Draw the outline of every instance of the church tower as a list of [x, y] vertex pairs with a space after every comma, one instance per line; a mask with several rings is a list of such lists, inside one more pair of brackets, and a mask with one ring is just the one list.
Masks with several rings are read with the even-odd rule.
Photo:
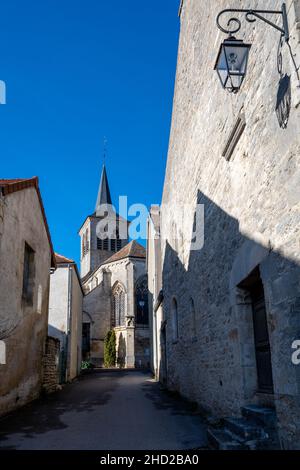
[[[112, 203], [106, 169], [105, 165], [103, 165], [94, 214], [88, 215], [79, 231], [81, 242], [81, 277], [87, 279], [91, 273], [115, 253], [122, 249], [128, 242], [128, 222], [116, 213]], [[108, 216], [117, 221], [114, 233], [104, 238], [97, 236], [97, 225], [99, 230], [99, 222], [103, 221], [104, 217]], [[126, 226], [126, 230], [121, 230], [121, 224]], [[125, 231], [125, 238], [122, 239], [120, 234], [123, 234]]]

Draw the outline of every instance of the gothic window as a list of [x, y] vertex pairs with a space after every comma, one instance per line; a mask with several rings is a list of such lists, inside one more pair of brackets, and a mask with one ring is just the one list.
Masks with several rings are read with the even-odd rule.
[[105, 238], [103, 241], [103, 250], [108, 250], [109, 248], [109, 242], [108, 238]]
[[103, 248], [103, 241], [102, 239], [97, 237], [97, 248], [98, 250], [102, 250]]
[[148, 309], [148, 282], [147, 277], [144, 277], [138, 281], [136, 287], [135, 291], [136, 305], [136, 325], [148, 325], [149, 318]]
[[176, 342], [178, 341], [179, 334], [178, 327], [178, 307], [177, 302], [175, 298], [173, 298], [172, 302], [171, 313], [172, 329], [173, 341]]
[[125, 292], [123, 287], [119, 282], [113, 290], [113, 299], [112, 320], [112, 327], [119, 326], [124, 326], [125, 324]]

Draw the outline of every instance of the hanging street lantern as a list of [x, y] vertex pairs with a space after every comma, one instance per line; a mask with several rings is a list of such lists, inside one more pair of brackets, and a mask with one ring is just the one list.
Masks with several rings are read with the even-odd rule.
[[[230, 36], [221, 44], [214, 69], [216, 69], [223, 88], [233, 93], [237, 93], [240, 89], [246, 75], [247, 70], [248, 58], [251, 44], [245, 44], [242, 40], [236, 39], [233, 35], [241, 29], [241, 21], [237, 18], [230, 18], [227, 23], [227, 29], [221, 26], [220, 22], [220, 18], [223, 14], [230, 13], [244, 13], [247, 21], [251, 23], [255, 22], [257, 18], [271, 26], [281, 33], [280, 40], [281, 42], [283, 37], [287, 43], [289, 40], [289, 32], [286, 6], [283, 2], [281, 11], [265, 10], [237, 9], [226, 9], [220, 12], [217, 17], [217, 25], [220, 30]], [[265, 15], [281, 15], [282, 19], [282, 28], [265, 17]], [[236, 26], [231, 28], [232, 24]]]
[[246, 44], [241, 40], [236, 39], [233, 35], [223, 41], [220, 47], [215, 66], [215, 70], [216, 70], [220, 79], [223, 88], [230, 92], [237, 93], [239, 90], [245, 77], [247, 71], [248, 57], [251, 44]]

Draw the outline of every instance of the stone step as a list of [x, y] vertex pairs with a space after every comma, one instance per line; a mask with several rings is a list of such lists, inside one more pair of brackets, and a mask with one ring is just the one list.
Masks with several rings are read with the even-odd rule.
[[249, 405], [241, 408], [243, 417], [259, 424], [265, 426], [269, 428], [274, 428], [276, 424], [277, 419], [276, 418], [276, 411], [272, 408], [264, 407], [257, 405]]
[[245, 418], [226, 418], [224, 421], [225, 427], [229, 429], [233, 433], [237, 435], [246, 440], [260, 439], [269, 437], [261, 426], [254, 422], [254, 423]]
[[207, 435], [209, 444], [216, 450], [246, 450], [249, 448], [240, 441], [238, 437], [233, 435], [232, 433], [225, 429], [218, 429], [208, 428]]

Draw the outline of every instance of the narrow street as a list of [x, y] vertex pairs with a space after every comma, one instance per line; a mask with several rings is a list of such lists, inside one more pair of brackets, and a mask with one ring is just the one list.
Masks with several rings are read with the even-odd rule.
[[98, 371], [81, 378], [76, 382], [53, 394], [16, 411], [0, 420], [0, 449], [73, 450], [169, 450], [196, 449], [206, 445], [206, 428], [201, 419], [185, 401], [169, 394], [161, 389], [160, 385], [154, 382], [149, 374], [137, 371]]

